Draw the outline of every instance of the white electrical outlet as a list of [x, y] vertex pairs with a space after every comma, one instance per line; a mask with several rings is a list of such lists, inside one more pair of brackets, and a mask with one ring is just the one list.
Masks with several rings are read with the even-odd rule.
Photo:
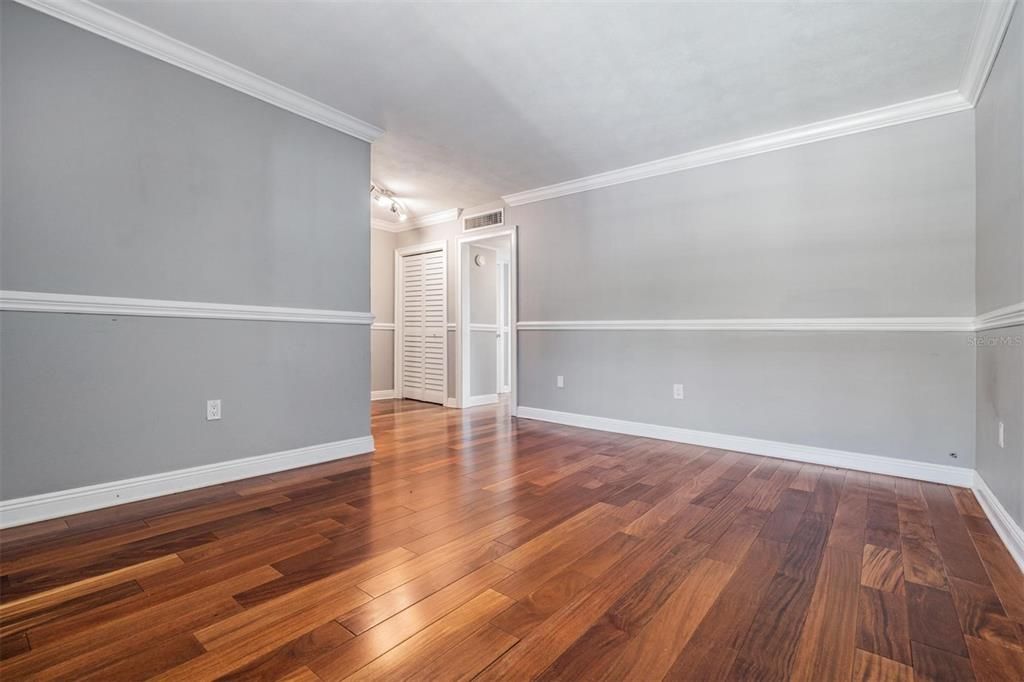
[[556, 377], [556, 387], [559, 388], [564, 388], [564, 378], [561, 374]]
[[207, 420], [209, 421], [221, 419], [221, 400], [219, 399], [207, 401]]
[[684, 399], [684, 388], [682, 384], [673, 384], [673, 399], [680, 400]]
[[1004, 424], [1001, 420], [998, 424], [998, 442], [1000, 448], [1005, 448], [1005, 429]]

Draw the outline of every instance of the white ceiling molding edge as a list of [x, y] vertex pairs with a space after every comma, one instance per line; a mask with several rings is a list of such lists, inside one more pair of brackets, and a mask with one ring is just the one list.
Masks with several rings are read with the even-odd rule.
[[1000, 45], [1011, 20], [1015, 4], [1014, 0], [993, 0], [983, 4], [977, 27], [962, 72], [959, 90], [965, 99], [973, 106], [977, 104], [986, 81], [997, 56]]
[[406, 223], [399, 223], [378, 219], [371, 219], [371, 228], [383, 231], [395, 233], [399, 233], [414, 228], [407, 227]]
[[972, 105], [957, 90], [944, 93], [740, 140], [559, 183], [503, 196], [503, 200], [511, 207], [653, 177], [812, 143], [970, 109]]
[[457, 221], [462, 208], [452, 208], [415, 218], [410, 221], [412, 228], [416, 228]]
[[21, 4], [138, 51], [333, 129], [371, 143], [383, 133], [382, 129], [233, 64], [85, 0], [66, 2], [58, 0], [16, 0]]
[[947, 114], [972, 108], [976, 105], [995, 60], [1004, 35], [1009, 25], [1017, 0], [990, 0], [982, 5], [978, 23], [962, 72], [958, 90], [935, 95], [711, 147], [657, 160], [503, 196], [503, 200], [511, 207], [600, 188], [667, 174], [754, 155]]
[[403, 232], [433, 225], [457, 221], [462, 208], [453, 208], [429, 214], [400, 223], [379, 219], [373, 219], [371, 222], [371, 228], [396, 233]]

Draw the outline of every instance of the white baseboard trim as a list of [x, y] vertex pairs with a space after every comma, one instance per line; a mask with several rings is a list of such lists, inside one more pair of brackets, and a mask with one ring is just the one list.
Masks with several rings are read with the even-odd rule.
[[790, 460], [920, 480], [970, 488], [974, 482], [974, 470], [970, 469], [831, 449], [701, 431], [520, 406], [517, 413], [517, 417], [538, 420], [591, 429], [696, 445]]
[[470, 396], [464, 400], [463, 408], [466, 408], [496, 404], [498, 401], [498, 394], [488, 394], [486, 395]]
[[0, 501], [0, 528], [16, 526], [127, 503], [179, 492], [344, 458], [371, 452], [375, 449], [372, 435], [350, 439], [162, 473], [32, 496]]
[[975, 472], [975, 478], [973, 489], [980, 504], [1001, 539], [1018, 566], [1024, 571], [1024, 530], [1015, 521], [1009, 513], [1003, 506], [979, 473]]
[[395, 393], [393, 389], [386, 389], [382, 390], [371, 391], [371, 401], [382, 400], [395, 399]]
[[457, 408], [458, 406], [456, 398], [450, 397], [445, 400], [444, 407], [449, 408]]

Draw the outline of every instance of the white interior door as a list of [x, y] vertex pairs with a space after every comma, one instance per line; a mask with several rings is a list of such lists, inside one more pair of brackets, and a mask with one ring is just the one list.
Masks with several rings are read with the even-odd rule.
[[401, 383], [402, 397], [441, 404], [445, 401], [446, 288], [444, 255], [441, 250], [402, 256], [401, 261], [402, 296], [401, 301]]

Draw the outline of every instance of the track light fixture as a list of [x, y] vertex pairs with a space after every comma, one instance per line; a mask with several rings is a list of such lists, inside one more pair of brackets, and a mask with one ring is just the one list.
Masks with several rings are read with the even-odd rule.
[[390, 212], [396, 215], [399, 221], [405, 221], [407, 218], [407, 214], [403, 206], [391, 191], [371, 184], [370, 188], [371, 198], [380, 206], [389, 208]]

